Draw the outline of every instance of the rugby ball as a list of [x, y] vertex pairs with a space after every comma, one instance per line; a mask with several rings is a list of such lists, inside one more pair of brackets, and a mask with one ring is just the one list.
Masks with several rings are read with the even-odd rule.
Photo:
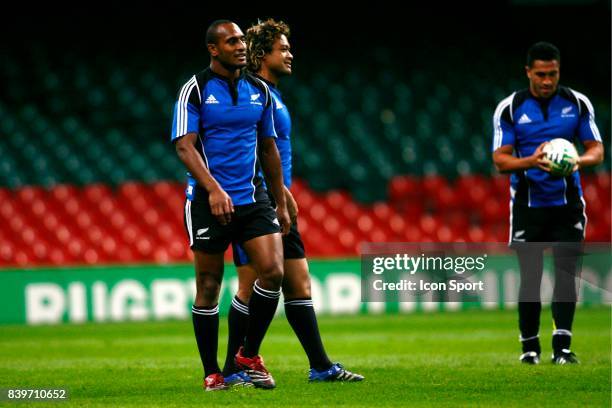
[[564, 177], [571, 174], [579, 156], [575, 146], [567, 140], [562, 138], [553, 139], [544, 146], [543, 151], [545, 153], [545, 157], [549, 162], [550, 173], [555, 176]]

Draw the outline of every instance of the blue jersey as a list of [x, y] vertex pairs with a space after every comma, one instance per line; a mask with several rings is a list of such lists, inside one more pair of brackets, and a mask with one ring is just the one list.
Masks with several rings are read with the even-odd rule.
[[258, 78], [267, 83], [271, 92], [273, 104], [273, 116], [275, 129], [277, 136], [275, 140], [276, 144], [281, 160], [281, 164], [282, 168], [284, 185], [288, 188], [291, 186], [292, 174], [292, 153], [290, 136], [291, 134], [292, 124], [290, 114], [286, 106], [283, 102], [281, 97], [281, 93], [275, 85], [258, 76]]
[[[493, 121], [494, 134], [493, 141], [493, 151], [504, 145], [512, 145], [518, 158], [532, 155], [541, 143], [557, 138], [563, 138], [573, 143], [577, 139], [582, 142], [591, 140], [601, 142], [601, 138], [594, 120], [594, 108], [586, 96], [569, 88], [559, 86], [558, 91], [550, 98], [543, 100], [533, 97], [529, 90], [524, 90], [514, 93], [500, 102], [494, 114]], [[582, 193], [579, 174], [575, 172], [567, 177], [556, 177], [538, 168], [532, 168], [527, 170], [513, 173], [511, 177], [511, 198], [514, 203], [531, 207], [550, 207], [566, 205], [582, 205]]]
[[[175, 104], [171, 138], [173, 142], [188, 133], [197, 133], [198, 137], [196, 147], [210, 173], [231, 198], [234, 205], [244, 205], [267, 199], [257, 172], [257, 147], [258, 137], [276, 137], [271, 99], [268, 86], [262, 81], [250, 74], [244, 73], [233, 83], [208, 68], [187, 80], [180, 90]], [[188, 184], [186, 193], [189, 200], [208, 197], [205, 189], [198, 185], [193, 177], [187, 172]]]

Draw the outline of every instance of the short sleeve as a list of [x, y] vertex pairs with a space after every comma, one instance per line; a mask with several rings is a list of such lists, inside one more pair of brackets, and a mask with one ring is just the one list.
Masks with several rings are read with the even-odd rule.
[[200, 117], [201, 97], [197, 81], [195, 76], [194, 76], [182, 86], [179, 92], [174, 108], [171, 138], [173, 142], [188, 133], [197, 133], [199, 130]]
[[500, 102], [495, 111], [493, 118], [493, 136], [492, 151], [496, 150], [502, 146], [507, 145], [515, 145], [515, 132], [514, 127], [512, 124], [512, 100], [515, 94], [513, 94]]
[[577, 131], [577, 136], [582, 142], [587, 141], [595, 141], [602, 142], [601, 136], [595, 121], [595, 115], [593, 106], [588, 98], [583, 94], [572, 90], [578, 101], [580, 114]]
[[277, 136], [274, 124], [274, 108], [273, 99], [270, 94], [270, 93], [267, 89], [267, 97], [266, 104], [263, 111], [260, 121], [258, 123], [258, 137], [272, 137], [276, 138]]

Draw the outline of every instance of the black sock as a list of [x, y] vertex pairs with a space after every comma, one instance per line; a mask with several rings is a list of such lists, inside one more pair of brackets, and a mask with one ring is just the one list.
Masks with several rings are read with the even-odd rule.
[[258, 286], [257, 280], [253, 287], [253, 292], [250, 299], [249, 306], [249, 321], [243, 353], [244, 357], [252, 357], [258, 354], [262, 341], [273, 318], [279, 301], [280, 291], [272, 291], [264, 289]]
[[552, 312], [555, 325], [555, 329], [553, 333], [552, 341], [553, 351], [557, 353], [564, 349], [570, 349], [572, 332], [571, 333], [576, 304], [573, 302], [552, 302]]
[[518, 306], [519, 314], [519, 326], [521, 335], [520, 337], [523, 352], [534, 351], [539, 354], [541, 353], [541, 349], [538, 336], [540, 321], [541, 307], [541, 303], [537, 302], [519, 302]]
[[553, 293], [553, 299], [551, 307], [555, 330], [553, 331], [552, 344], [554, 353], [558, 354], [564, 349], [570, 349], [572, 333], [571, 331], [574, 318], [577, 297], [576, 280], [581, 264], [581, 243], [565, 243], [561, 244], [557, 244], [553, 249], [555, 264], [555, 285]]
[[286, 317], [298, 338], [308, 357], [309, 361], [310, 367], [320, 371], [329, 369], [332, 365], [324, 349], [321, 339], [316, 317], [311, 298], [304, 299], [294, 299], [285, 302], [285, 309]]
[[518, 259], [520, 270], [520, 282], [518, 307], [520, 338], [523, 353], [533, 351], [540, 354], [541, 350], [538, 335], [540, 323], [541, 305], [540, 291], [543, 269], [543, 250], [540, 246], [529, 243], [521, 243], [516, 245]]
[[218, 305], [211, 307], [198, 307], [194, 305], [192, 308], [192, 317], [195, 335], [201, 360], [203, 365], [205, 376], [220, 372], [217, 360], [218, 338], [219, 324]]
[[244, 339], [248, 328], [249, 316], [248, 306], [243, 303], [238, 297], [233, 297], [228, 317], [228, 345], [225, 363], [223, 370], [223, 375], [228, 376], [238, 371], [235, 366], [234, 358], [240, 347], [244, 345]]

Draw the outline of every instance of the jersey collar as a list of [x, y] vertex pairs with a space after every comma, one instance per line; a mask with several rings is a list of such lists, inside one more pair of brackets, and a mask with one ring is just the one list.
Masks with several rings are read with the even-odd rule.
[[[233, 82], [228, 78], [213, 71], [210, 67], [210, 65], [207, 69], [210, 73], [210, 75], [214, 77], [224, 81], [228, 83], [229, 83]], [[236, 78], [236, 82], [244, 78], [245, 74], [245, 69], [241, 69], [239, 77]]]
[[277, 88], [275, 84], [269, 81], [263, 77], [256, 73], [253, 74], [253, 75], [264, 82], [270, 87], [275, 89]]

